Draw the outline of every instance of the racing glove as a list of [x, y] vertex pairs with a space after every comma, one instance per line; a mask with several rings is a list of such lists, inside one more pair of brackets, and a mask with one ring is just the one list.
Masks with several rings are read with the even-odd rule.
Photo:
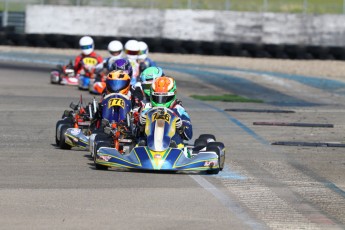
[[176, 121], [176, 129], [180, 129], [181, 128], [183, 123], [181, 118], [178, 118]]
[[140, 114], [139, 119], [139, 121], [141, 125], [145, 125], [146, 123], [146, 114]]

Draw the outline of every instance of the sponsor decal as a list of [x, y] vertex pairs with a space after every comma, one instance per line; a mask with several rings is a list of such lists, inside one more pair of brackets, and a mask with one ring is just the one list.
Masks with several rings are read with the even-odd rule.
[[112, 158], [109, 156], [102, 155], [98, 157], [101, 158], [99, 159], [106, 161], [108, 161]]
[[205, 161], [204, 166], [208, 167], [212, 167], [218, 165], [218, 162], [216, 161]]
[[119, 98], [111, 98], [108, 102], [108, 108], [114, 107], [115, 106], [119, 106], [123, 108], [125, 107], [125, 103], [123, 99]]
[[156, 159], [161, 159], [163, 157], [159, 154], [157, 154], [153, 157]]
[[94, 66], [98, 64], [98, 63], [97, 59], [90, 57], [87, 57], [83, 58], [83, 63], [86, 65], [90, 66]]
[[90, 125], [90, 121], [81, 121], [79, 122], [78, 120], [78, 125], [82, 125], [86, 126]]
[[169, 113], [160, 114], [159, 112], [155, 112], [152, 116], [152, 121], [158, 120], [159, 119], [164, 120], [169, 123], [170, 123], [171, 117]]
[[79, 129], [72, 129], [71, 132], [72, 135], [78, 135], [79, 134], [81, 130]]

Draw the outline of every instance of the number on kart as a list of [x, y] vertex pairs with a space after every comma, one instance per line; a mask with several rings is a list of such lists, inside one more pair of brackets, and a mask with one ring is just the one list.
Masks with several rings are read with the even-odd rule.
[[119, 98], [113, 98], [109, 100], [108, 104], [108, 108], [114, 107], [115, 106], [119, 106], [123, 108], [125, 107], [125, 103], [123, 99]]
[[168, 113], [162, 114], [160, 114], [157, 112], [152, 115], [153, 117], [153, 121], [158, 120], [156, 119], [161, 119], [166, 121], [166, 122], [170, 123], [170, 119], [171, 117]]

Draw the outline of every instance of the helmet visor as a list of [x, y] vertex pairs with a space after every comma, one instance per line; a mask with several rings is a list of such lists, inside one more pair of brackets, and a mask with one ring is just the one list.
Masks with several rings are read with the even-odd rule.
[[157, 104], [165, 104], [172, 101], [172, 99], [173, 101], [175, 96], [174, 92], [161, 93], [153, 92], [152, 93], [151, 98], [152, 96], [152, 101], [156, 103]]
[[139, 53], [139, 51], [135, 51], [127, 50], [124, 52], [128, 55], [138, 55]]
[[152, 86], [152, 82], [144, 81], [146, 82], [142, 82], [142, 86], [143, 90], [150, 90], [151, 86]]
[[93, 45], [92, 44], [90, 45], [85, 45], [81, 46], [82, 51], [83, 50], [92, 49]]
[[128, 80], [108, 80], [106, 81], [107, 89], [110, 92], [114, 93], [118, 93], [125, 89], [129, 87], [130, 82], [129, 78]]
[[118, 51], [109, 51], [109, 52], [112, 56], [116, 56], [120, 55], [122, 51], [120, 50]]

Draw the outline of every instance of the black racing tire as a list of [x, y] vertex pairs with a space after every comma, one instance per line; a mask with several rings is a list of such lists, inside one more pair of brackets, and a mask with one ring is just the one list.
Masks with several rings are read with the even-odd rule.
[[[220, 167], [220, 149], [218, 147], [214, 146], [210, 147], [207, 147], [206, 151], [212, 151], [216, 152], [216, 153], [218, 156], [218, 163], [219, 167]], [[219, 172], [220, 170], [221, 172], [221, 168], [216, 168], [217, 169], [211, 169], [206, 172], [209, 174], [218, 174]]]
[[65, 142], [65, 132], [66, 132], [68, 128], [72, 128], [68, 125], [63, 125], [61, 128], [60, 136], [59, 147], [62, 149], [70, 150], [73, 147], [71, 146], [66, 143]]
[[[95, 148], [95, 152], [97, 152], [101, 147], [111, 147], [110, 143], [108, 142], [101, 142], [94, 144], [96, 145]], [[107, 166], [101, 165], [96, 163], [96, 153], [94, 155], [94, 160], [95, 168], [98, 170], [108, 170], [109, 167]]]
[[[225, 145], [221, 142], [211, 142], [207, 144], [206, 151], [214, 151], [217, 153], [219, 161], [218, 160], [220, 171], [224, 170], [223, 169], [225, 160]], [[222, 157], [221, 155], [221, 151], [223, 151], [224, 155]], [[216, 151], [215, 150], [216, 147]]]
[[111, 147], [111, 144], [112, 138], [108, 135], [104, 133], [103, 132], [103, 131], [98, 130], [96, 131], [97, 135], [95, 136], [94, 143], [94, 153], [93, 151], [92, 155], [95, 161], [95, 155], [97, 151], [100, 147], [97, 150], [97, 145], [101, 143], [105, 143], [109, 144], [105, 147]]
[[55, 135], [55, 140], [56, 146], [59, 146], [60, 142], [57, 137], [57, 130], [58, 126], [63, 125], [61, 124], [69, 125], [67, 126], [72, 127], [73, 125], [73, 119], [71, 118], [67, 118], [63, 116], [62, 117], [63, 119], [62, 120], [58, 120], [56, 124]]
[[204, 139], [208, 142], [206, 143], [211, 142], [207, 140], [209, 139], [213, 139], [211, 140], [216, 141], [216, 137], [212, 134], [201, 134], [198, 139]]
[[55, 142], [56, 146], [59, 146], [60, 141], [58, 140], [57, 135], [57, 130], [59, 125], [61, 124], [62, 120], [60, 120], [56, 123], [55, 136]]
[[219, 147], [222, 151], [225, 147], [224, 143], [220, 142], [210, 142], [208, 143], [207, 144], [207, 148], [210, 147], [215, 147], [213, 146], [218, 147]]
[[206, 147], [207, 143], [207, 139], [203, 139], [197, 138], [194, 143], [194, 147]]

